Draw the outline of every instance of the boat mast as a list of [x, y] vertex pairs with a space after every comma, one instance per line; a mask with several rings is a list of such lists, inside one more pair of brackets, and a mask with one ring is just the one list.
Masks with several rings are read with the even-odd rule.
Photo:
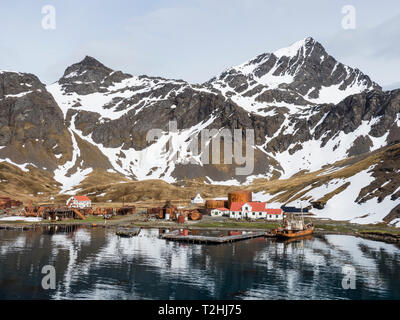
[[304, 227], [304, 220], [303, 209], [303, 205], [302, 201], [300, 202], [301, 206], [301, 215], [303, 227]]

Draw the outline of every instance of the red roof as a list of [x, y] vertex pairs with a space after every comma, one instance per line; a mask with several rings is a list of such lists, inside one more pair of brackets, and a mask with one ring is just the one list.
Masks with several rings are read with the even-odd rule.
[[233, 202], [231, 205], [230, 211], [241, 211], [244, 204], [249, 204], [251, 207], [253, 212], [266, 212], [267, 214], [271, 214], [278, 215], [283, 213], [282, 209], [274, 209], [266, 208], [267, 204], [266, 202]]
[[90, 201], [90, 198], [86, 196], [74, 196], [74, 198], [78, 201]]
[[230, 211], [226, 208], [216, 208], [216, 210], [225, 211]]
[[266, 210], [266, 203], [264, 202], [233, 202], [231, 205], [231, 211], [241, 211], [244, 204], [248, 204], [252, 207], [252, 211], [261, 212], [265, 212]]
[[267, 203], [263, 202], [246, 202], [246, 204], [248, 204], [252, 207], [252, 211], [263, 212], [265, 212], [267, 210], [266, 207]]
[[266, 209], [267, 214], [274, 215], [279, 215], [283, 213], [283, 210], [281, 209]]
[[231, 203], [230, 211], [241, 211], [241, 209], [245, 202], [235, 202]]

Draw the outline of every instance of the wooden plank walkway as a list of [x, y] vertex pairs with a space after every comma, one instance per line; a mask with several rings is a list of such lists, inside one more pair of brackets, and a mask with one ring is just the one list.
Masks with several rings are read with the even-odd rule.
[[226, 243], [243, 240], [254, 238], [263, 237], [265, 236], [265, 232], [250, 232], [245, 234], [239, 235], [226, 236], [216, 237], [210, 236], [190, 235], [184, 236], [186, 235], [179, 235], [179, 231], [174, 231], [163, 235], [160, 237], [167, 240], [178, 241], [188, 242], [195, 243], [213, 243], [215, 244]]

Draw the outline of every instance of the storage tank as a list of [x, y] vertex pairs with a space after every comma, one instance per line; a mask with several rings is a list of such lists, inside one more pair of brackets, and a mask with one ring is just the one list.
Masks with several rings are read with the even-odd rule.
[[190, 219], [194, 221], [201, 220], [202, 218], [201, 214], [198, 211], [194, 210], [196, 211], [192, 211], [190, 214]]
[[216, 200], [206, 200], [205, 207], [211, 209], [217, 208], [216, 207], [217, 203]]
[[178, 216], [178, 223], [185, 223], [185, 215], [182, 215], [182, 214]]
[[229, 193], [228, 194], [228, 209], [230, 208], [232, 203], [235, 202], [251, 202], [252, 200], [252, 193], [251, 191], [241, 190], [239, 191], [233, 191]]
[[223, 200], [207, 200], [205, 206], [208, 209], [214, 209], [218, 208], [225, 207], [225, 201]]

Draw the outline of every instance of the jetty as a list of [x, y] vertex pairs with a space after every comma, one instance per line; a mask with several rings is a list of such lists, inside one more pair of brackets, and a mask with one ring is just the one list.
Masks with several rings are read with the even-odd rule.
[[199, 243], [208, 244], [206, 243], [215, 244], [228, 243], [237, 241], [244, 240], [261, 237], [264, 237], [265, 232], [250, 232], [242, 234], [233, 235], [219, 236], [188, 235], [183, 235], [178, 232], [180, 231], [173, 231], [162, 235], [161, 236], [162, 239], [185, 242], [194, 243]]

